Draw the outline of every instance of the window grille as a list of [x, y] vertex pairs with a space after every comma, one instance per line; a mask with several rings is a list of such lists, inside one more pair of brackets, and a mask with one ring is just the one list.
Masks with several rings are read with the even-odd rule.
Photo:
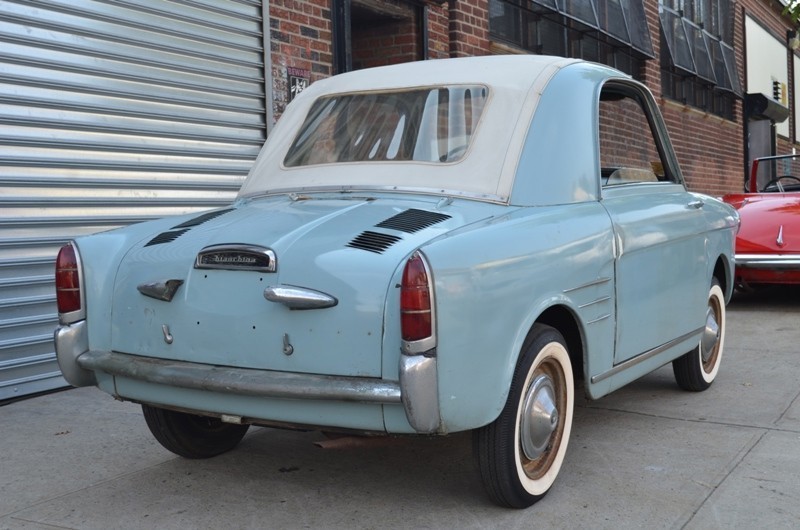
[[654, 57], [650, 33], [647, 24], [642, 0], [489, 0], [490, 34], [494, 40], [511, 44], [538, 54], [547, 54], [581, 58], [608, 64], [635, 76], [639, 76], [643, 60]]
[[732, 11], [729, 0], [662, 0], [659, 6], [659, 15], [662, 33], [661, 61], [662, 73], [662, 91], [665, 96], [732, 120], [735, 100], [742, 97], [742, 89], [736, 67], [734, 50], [731, 44], [733, 39]]

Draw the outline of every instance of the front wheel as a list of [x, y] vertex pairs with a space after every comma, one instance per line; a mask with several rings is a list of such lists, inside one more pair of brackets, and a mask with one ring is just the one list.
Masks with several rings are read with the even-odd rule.
[[182, 457], [193, 459], [209, 458], [231, 450], [242, 440], [250, 425], [244, 425], [224, 423], [220, 419], [196, 415], [154, 407], [142, 404], [143, 414], [149, 429], [159, 443], [168, 450]]
[[697, 347], [673, 361], [672, 365], [676, 381], [681, 388], [688, 391], [703, 391], [710, 387], [718, 372], [723, 352], [726, 321], [726, 312], [724, 296], [719, 282], [714, 278], [709, 293], [705, 325], [701, 339]]
[[565, 341], [562, 335], [552, 327], [536, 324], [527, 340], [514, 374], [506, 404], [499, 417], [492, 423], [475, 431], [473, 435], [474, 452], [485, 489], [494, 502], [504, 507], [525, 508], [543, 498], [554, 482], [564, 459], [571, 428], [574, 404], [574, 385], [571, 364]]

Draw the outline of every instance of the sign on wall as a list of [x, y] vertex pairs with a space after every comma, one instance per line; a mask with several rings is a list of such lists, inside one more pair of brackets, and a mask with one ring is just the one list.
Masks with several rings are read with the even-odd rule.
[[288, 101], [290, 102], [301, 92], [308, 87], [310, 80], [310, 70], [292, 67], [287, 67], [287, 73], [289, 90]]

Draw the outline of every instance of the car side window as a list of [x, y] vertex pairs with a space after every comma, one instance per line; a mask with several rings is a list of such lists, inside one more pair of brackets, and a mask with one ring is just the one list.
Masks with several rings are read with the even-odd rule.
[[612, 186], [639, 183], [655, 183], [668, 180], [664, 170], [665, 166], [657, 148], [656, 141], [643, 107], [638, 98], [617, 87], [606, 87], [601, 94], [599, 110], [599, 143], [602, 186]]

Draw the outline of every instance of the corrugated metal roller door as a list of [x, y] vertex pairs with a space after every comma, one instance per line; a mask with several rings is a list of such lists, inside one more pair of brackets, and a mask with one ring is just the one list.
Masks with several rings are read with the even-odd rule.
[[55, 362], [52, 333], [57, 323], [52, 268], [57, 249], [72, 236], [104, 230], [151, 218], [205, 209], [231, 202], [265, 137], [265, 102], [261, 6], [258, 0], [117, 0], [110, 2], [82, 0], [0, 1], [0, 400], [65, 385]]

